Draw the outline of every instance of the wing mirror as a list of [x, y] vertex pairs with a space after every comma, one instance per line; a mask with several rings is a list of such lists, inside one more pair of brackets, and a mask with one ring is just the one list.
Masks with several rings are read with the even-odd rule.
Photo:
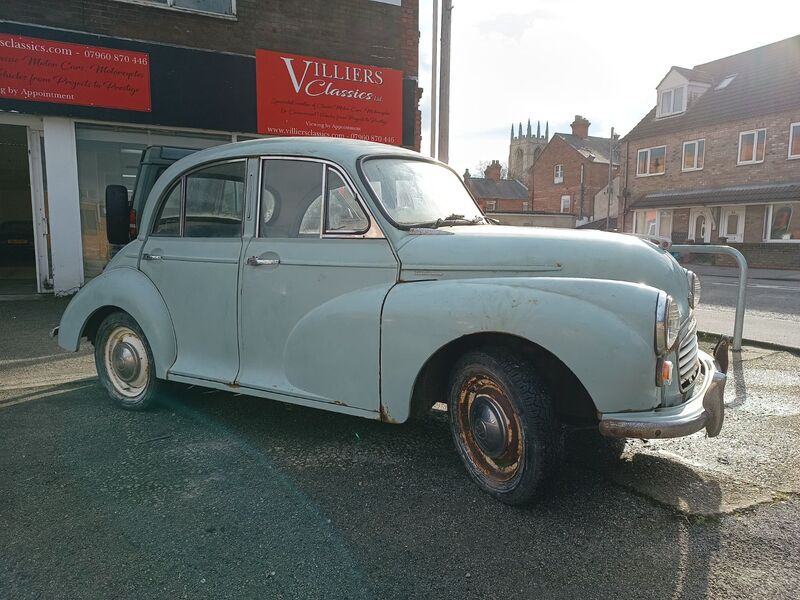
[[110, 244], [125, 245], [130, 241], [130, 210], [128, 198], [128, 192], [124, 185], [107, 185], [105, 193], [106, 217], [107, 238]]

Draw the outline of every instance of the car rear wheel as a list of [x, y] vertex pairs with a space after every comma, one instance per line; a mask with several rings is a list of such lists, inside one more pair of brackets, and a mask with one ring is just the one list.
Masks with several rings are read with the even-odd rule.
[[131, 316], [123, 312], [115, 312], [106, 317], [99, 326], [95, 339], [95, 361], [99, 379], [117, 406], [127, 410], [144, 410], [150, 407], [163, 392], [165, 383], [155, 378], [155, 367], [151, 349], [141, 328]]
[[550, 395], [537, 375], [532, 365], [503, 349], [470, 352], [461, 357], [454, 368], [450, 384], [449, 409], [452, 435], [457, 449], [471, 478], [485, 491], [504, 503], [517, 505], [529, 502], [539, 494], [550, 477], [556, 472], [561, 459], [561, 442], [560, 427], [555, 416]]

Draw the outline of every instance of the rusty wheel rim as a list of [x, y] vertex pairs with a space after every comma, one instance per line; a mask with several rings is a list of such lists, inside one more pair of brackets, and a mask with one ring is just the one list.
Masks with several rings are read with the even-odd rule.
[[507, 394], [500, 384], [486, 375], [478, 375], [466, 379], [458, 393], [456, 414], [458, 434], [463, 448], [476, 474], [489, 483], [495, 485], [509, 484], [520, 472], [523, 460], [523, 434], [519, 419]]

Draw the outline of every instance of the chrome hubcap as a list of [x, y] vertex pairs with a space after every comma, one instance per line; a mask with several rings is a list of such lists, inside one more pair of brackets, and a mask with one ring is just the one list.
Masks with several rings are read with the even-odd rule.
[[507, 446], [506, 424], [502, 411], [492, 398], [486, 395], [479, 395], [473, 400], [470, 410], [470, 427], [477, 444], [486, 455], [492, 458], [496, 458], [503, 454]]
[[112, 385], [119, 394], [131, 398], [137, 397], [146, 390], [149, 374], [149, 363], [144, 343], [137, 333], [128, 327], [118, 327], [111, 332], [106, 342], [104, 350], [104, 363], [105, 371]]
[[136, 378], [141, 369], [141, 363], [133, 346], [129, 342], [121, 341], [115, 345], [112, 351], [112, 365], [114, 370], [119, 378], [126, 382], [131, 382]]

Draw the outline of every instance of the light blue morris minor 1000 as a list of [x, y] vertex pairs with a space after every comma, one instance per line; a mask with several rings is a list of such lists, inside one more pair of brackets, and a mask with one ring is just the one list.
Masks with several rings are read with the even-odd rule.
[[720, 433], [728, 347], [719, 345], [714, 357], [699, 350], [693, 308], [699, 300], [699, 281], [658, 244], [632, 236], [590, 231], [498, 226], [486, 219], [458, 176], [445, 165], [403, 149], [362, 142], [320, 138], [272, 139], [237, 143], [179, 156], [157, 179], [147, 195], [134, 197], [138, 230], [129, 242], [128, 195], [107, 193], [108, 235], [111, 242], [126, 243], [102, 273], [72, 298], [59, 326], [59, 344], [76, 352], [82, 337], [93, 342], [98, 375], [115, 404], [135, 411], [153, 405], [170, 381], [227, 390], [399, 424], [441, 402], [448, 406], [454, 444], [470, 475], [482, 489], [508, 504], [525, 503], [542, 489], [559, 464], [564, 427], [587, 428], [611, 438], [662, 438], [684, 436], [705, 428], [710, 437]]

